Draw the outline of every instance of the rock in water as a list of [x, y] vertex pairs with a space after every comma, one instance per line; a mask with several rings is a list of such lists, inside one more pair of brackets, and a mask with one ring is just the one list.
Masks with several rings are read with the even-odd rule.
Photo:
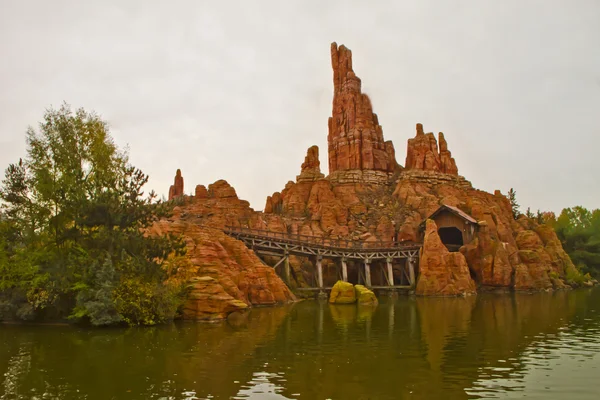
[[378, 301], [373, 291], [369, 290], [369, 289], [362, 285], [354, 285], [355, 290], [358, 304], [361, 305], [377, 305]]
[[349, 304], [356, 303], [357, 299], [356, 294], [354, 287], [351, 283], [342, 281], [337, 281], [333, 287], [331, 291], [329, 299], [329, 303], [340, 304]]
[[470, 275], [468, 264], [463, 254], [455, 252], [450, 252], [442, 242], [437, 231], [437, 226], [433, 220], [427, 220], [426, 224], [424, 241], [420, 257], [420, 274], [416, 289], [416, 295], [429, 295], [450, 296], [470, 294], [476, 293], [475, 283]]
[[236, 299], [227, 293], [217, 280], [209, 276], [193, 277], [188, 286], [189, 292], [183, 310], [183, 315], [184, 319], [208, 320], [216, 320], [225, 318], [232, 312], [248, 309], [248, 305], [242, 301]]

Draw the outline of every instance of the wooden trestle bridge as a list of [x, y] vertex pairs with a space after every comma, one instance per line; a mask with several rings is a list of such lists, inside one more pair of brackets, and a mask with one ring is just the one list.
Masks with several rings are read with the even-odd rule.
[[[272, 268], [276, 268], [283, 264], [283, 280], [290, 284], [290, 274], [289, 255], [295, 255], [313, 258], [316, 262], [316, 287], [310, 289], [319, 290], [326, 289], [323, 284], [323, 273], [322, 262], [323, 258], [338, 260], [341, 270], [338, 277], [344, 281], [348, 281], [348, 271], [347, 262], [351, 260], [361, 262], [364, 268], [358, 268], [358, 280], [368, 287], [377, 289], [392, 288], [408, 288], [415, 285], [415, 268], [421, 244], [412, 242], [356, 241], [341, 239], [333, 239], [304, 235], [228, 226], [223, 230], [226, 234], [241, 241], [256, 253], [282, 257]], [[385, 261], [384, 275], [387, 285], [381, 286], [372, 286], [371, 281], [371, 264], [376, 261]], [[394, 260], [405, 260], [403, 271], [410, 285], [394, 285], [393, 264]]]

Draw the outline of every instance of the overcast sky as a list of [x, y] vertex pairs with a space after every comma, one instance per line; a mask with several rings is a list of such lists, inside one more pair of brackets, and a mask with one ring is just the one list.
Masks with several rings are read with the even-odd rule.
[[521, 206], [554, 211], [573, 205], [600, 208], [600, 0], [347, 1], [84, 1], [0, 1], [0, 165], [2, 169], [25, 154], [25, 130], [40, 121], [46, 108], [64, 102], [95, 111], [110, 123], [112, 135], [120, 146], [129, 146], [132, 163], [150, 175], [149, 187], [166, 196], [177, 167], [182, 169], [187, 194], [197, 185], [225, 179], [257, 210], [263, 209], [266, 196], [282, 189], [287, 181], [295, 179], [309, 145], [320, 146], [322, 169], [327, 174], [327, 118], [331, 114], [332, 86], [330, 43], [344, 44], [353, 51], [354, 70], [363, 82], [363, 91], [369, 94], [387, 140], [393, 140], [399, 164], [404, 164], [407, 139], [414, 136], [416, 122], [424, 123], [425, 131], [444, 132], [461, 174], [482, 190], [515, 188]]

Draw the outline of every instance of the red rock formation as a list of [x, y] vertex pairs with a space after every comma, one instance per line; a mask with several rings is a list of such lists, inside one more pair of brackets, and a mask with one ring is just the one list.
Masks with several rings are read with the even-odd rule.
[[405, 169], [409, 170], [413, 169], [438, 172], [454, 175], [458, 175], [458, 170], [455, 161], [452, 157], [443, 134], [439, 132], [439, 151], [438, 144], [433, 133], [424, 133], [422, 124], [417, 124], [416, 128], [417, 132], [415, 137], [408, 140], [406, 161], [405, 164]]
[[329, 118], [328, 148], [329, 152], [329, 173], [348, 170], [373, 170], [387, 172], [393, 172], [396, 167], [396, 160], [389, 158], [394, 154], [392, 142], [386, 144], [383, 137], [382, 128], [379, 124], [377, 115], [373, 113], [371, 102], [368, 96], [361, 92], [361, 81], [355, 74], [352, 68], [352, 52], [343, 45], [338, 47], [336, 43], [331, 44], [331, 57], [334, 76], [334, 93], [332, 117]]
[[[184, 277], [190, 277], [190, 293], [184, 306], [184, 317], [192, 319], [218, 319], [226, 317], [228, 313], [245, 308], [244, 305], [271, 305], [290, 302], [296, 299], [272, 268], [263, 263], [256, 254], [246, 247], [243, 243], [224, 234], [220, 229], [209, 228], [205, 226], [239, 225], [239, 220], [245, 220], [254, 228], [261, 228], [256, 218], [256, 214], [247, 206], [247, 202], [229, 197], [215, 197], [203, 199], [175, 208], [172, 218], [160, 220], [151, 229], [151, 233], [159, 235], [173, 234], [182, 236], [187, 248], [187, 265], [177, 271]], [[222, 180], [212, 185], [213, 189], [226, 187]], [[217, 194], [229, 192], [215, 190]]]
[[[247, 202], [238, 198], [234, 189], [226, 181], [218, 181], [206, 188], [196, 187], [196, 199], [176, 207], [177, 212], [168, 222], [167, 231], [186, 235], [191, 263], [200, 267], [196, 276], [205, 276], [205, 270], [217, 281], [198, 282], [194, 289], [200, 297], [204, 291], [220, 296], [223, 307], [233, 307], [232, 299], [251, 304], [271, 304], [272, 298], [277, 302], [287, 299], [282, 282], [271, 272], [265, 272], [257, 263], [254, 272], [244, 273], [246, 265], [255, 265], [241, 243], [200, 227], [241, 226], [272, 231], [332, 238], [344, 238], [368, 242], [380, 240], [418, 241], [420, 223], [443, 204], [460, 208], [478, 221], [478, 229], [472, 241], [462, 246], [459, 253], [449, 253], [431, 224], [427, 224], [418, 288], [418, 294], [449, 295], [474, 292], [474, 281], [481, 288], [534, 290], [564, 287], [567, 275], [578, 273], [551, 228], [525, 218], [514, 222], [509, 200], [498, 191], [493, 194], [474, 189], [468, 181], [460, 176], [442, 133], [437, 141], [432, 133], [424, 134], [422, 125], [418, 123], [416, 137], [408, 141], [406, 168], [399, 175], [395, 188], [390, 181], [391, 172], [398, 169], [391, 142], [385, 142], [368, 97], [360, 92], [360, 81], [352, 72], [351, 53], [346, 47], [333, 45], [334, 93], [333, 112], [329, 122], [329, 151], [330, 175], [324, 179], [321, 173], [317, 146], [309, 148], [296, 182], [289, 181], [282, 190], [267, 198], [264, 213], [254, 212]], [[305, 258], [294, 257], [290, 260], [296, 286], [301, 287], [311, 281], [315, 266]], [[200, 301], [189, 305], [191, 315], [219, 315], [229, 312], [230, 308], [207, 310]], [[338, 278], [331, 259], [323, 262], [325, 285], [333, 285]], [[183, 195], [183, 181], [179, 171], [174, 184]], [[268, 288], [253, 291], [247, 287], [259, 287], [266, 284]], [[215, 285], [221, 285], [225, 294]]]
[[184, 193], [184, 181], [180, 169], [177, 169], [175, 178], [174, 179], [174, 185], [170, 186], [168, 200], [172, 200], [172, 199], [183, 195]]
[[442, 242], [438, 234], [435, 222], [431, 220], [427, 220], [424, 240], [421, 252], [419, 265], [420, 273], [416, 289], [416, 295], [438, 295], [447, 296], [476, 293], [475, 283], [470, 276], [469, 269], [465, 257], [460, 253], [454, 252], [450, 252]]
[[198, 199], [203, 199], [208, 197], [208, 193], [207, 188], [203, 185], [197, 185], [195, 189], [195, 198]]
[[311, 147], [307, 150], [307, 154], [304, 162], [301, 166], [301, 173], [297, 177], [296, 182], [306, 181], [313, 181], [324, 178], [324, 175], [320, 172], [319, 149], [317, 145]]

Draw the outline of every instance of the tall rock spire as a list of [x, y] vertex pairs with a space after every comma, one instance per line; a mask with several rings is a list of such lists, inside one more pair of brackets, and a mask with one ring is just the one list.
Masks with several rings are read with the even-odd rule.
[[331, 57], [333, 70], [334, 92], [332, 116], [329, 120], [328, 149], [329, 153], [329, 173], [350, 170], [370, 170], [386, 172], [393, 172], [397, 165], [393, 155], [395, 153], [391, 141], [385, 142], [383, 137], [382, 128], [379, 124], [377, 116], [373, 111], [369, 97], [361, 92], [361, 81], [355, 74], [352, 68], [352, 52], [343, 45], [339, 46], [334, 42], [331, 46]]

